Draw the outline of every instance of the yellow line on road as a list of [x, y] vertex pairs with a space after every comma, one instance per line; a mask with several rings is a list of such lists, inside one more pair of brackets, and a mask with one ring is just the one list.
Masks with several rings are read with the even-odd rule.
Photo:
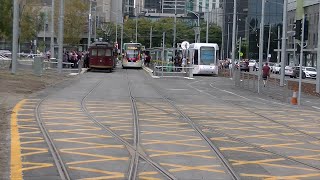
[[11, 116], [11, 162], [10, 166], [11, 172], [11, 179], [14, 180], [21, 180], [22, 178], [22, 170], [21, 151], [20, 139], [18, 125], [18, 120], [17, 116], [18, 112], [21, 108], [23, 104], [24, 104], [26, 100], [22, 100], [14, 107], [13, 112]]

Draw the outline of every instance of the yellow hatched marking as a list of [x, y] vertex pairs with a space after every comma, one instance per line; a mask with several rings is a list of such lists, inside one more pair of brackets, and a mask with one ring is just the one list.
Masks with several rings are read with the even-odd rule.
[[38, 131], [34, 131], [32, 132], [28, 132], [20, 133], [20, 135], [25, 135], [36, 134], [40, 134], [42, 132]]
[[218, 127], [217, 130], [234, 130], [247, 131], [251, 132], [266, 133], [270, 133], [267, 131], [260, 130], [255, 130], [255, 128], [251, 127], [233, 127], [235, 128], [224, 127], [226, 128], [218, 126], [212, 126], [214, 127]]
[[92, 128], [88, 129], [79, 129], [65, 130], [49, 130], [49, 132], [58, 132], [62, 133], [69, 132], [84, 131], [98, 131], [102, 129], [99, 128]]
[[290, 156], [291, 158], [298, 159], [311, 160], [320, 161], [320, 155], [308, 155], [306, 156]]
[[[48, 123], [49, 126], [55, 126], [60, 125], [66, 127], [74, 127], [83, 128], [94, 129], [98, 129], [95, 127], [93, 127], [95, 125], [91, 122], [86, 122], [88, 123], [82, 123], [83, 124], [89, 124], [87, 125], [81, 125], [81, 123], [62, 123], [50, 124]], [[90, 126], [90, 124], [93, 125], [93, 126]]]
[[70, 111], [63, 112], [59, 111], [61, 112], [48, 111], [44, 111], [46, 112], [42, 112], [41, 115], [50, 115], [59, 114], [74, 115], [83, 115], [83, 112], [68, 112]]
[[35, 140], [33, 141], [28, 141], [19, 143], [22, 145], [23, 144], [31, 144], [44, 142], [44, 140]]
[[188, 171], [192, 170], [205, 171], [212, 172], [225, 173], [224, 171], [220, 170], [213, 169], [216, 167], [221, 167], [218, 165], [214, 165], [198, 166], [186, 166], [177, 164], [161, 163], [160, 164], [165, 166], [174, 167], [168, 171], [173, 172]]
[[124, 146], [122, 145], [99, 145], [97, 146], [86, 147], [76, 148], [67, 148], [59, 150], [61, 151], [68, 151], [83, 150], [93, 149], [106, 148], [124, 148]]
[[[107, 159], [103, 159], [91, 160], [77, 161], [66, 163], [68, 165], [85, 164], [100, 162], [113, 161], [115, 161], [123, 160], [125, 159], [113, 158], [109, 158]], [[125, 160], [126, 160], [130, 159], [128, 158], [126, 159]]]
[[160, 180], [162, 179], [158, 178], [143, 176], [139, 175], [139, 179], [144, 180]]
[[[157, 131], [150, 132], [152, 131], [142, 131], [143, 136], [144, 135], [157, 134], [172, 136], [182, 137], [191, 138], [197, 138], [197, 136], [193, 136], [180, 134], [174, 133], [170, 133], [167, 131], [155, 132]], [[193, 131], [192, 129], [191, 131]]]
[[44, 138], [40, 137], [31, 137], [26, 136], [19, 138], [22, 139], [31, 139], [42, 140]]
[[110, 138], [113, 136], [99, 135], [94, 135], [92, 136], [87, 137], [83, 137], [69, 138], [62, 138], [60, 139], [69, 140], [77, 140], [90, 139], [105, 138]]
[[147, 140], [147, 142], [141, 144], [147, 145], [156, 144], [168, 144], [181, 145], [185, 146], [198, 147], [207, 147], [205, 146], [194, 144], [182, 143], [184, 142], [199, 141], [201, 141], [201, 139], [188, 139], [186, 140], [177, 140], [173, 141], [157, 140]]
[[102, 121], [102, 123], [107, 124], [111, 124], [126, 125], [130, 125], [133, 123], [129, 122], [127, 121], [129, 120], [124, 120], [124, 122], [117, 121], [111, 120], [113, 121]]
[[34, 117], [34, 114], [29, 114], [21, 113], [16, 114], [19, 116], [30, 116]]
[[304, 170], [311, 171], [316, 171], [316, 170], [308, 168], [298, 167], [288, 165], [274, 164], [270, 163], [272, 162], [276, 162], [283, 161], [286, 159], [282, 158], [277, 158], [279, 159], [268, 159], [264, 160], [248, 161], [234, 160], [230, 159], [229, 161], [234, 163], [231, 164], [235, 166], [242, 165], [247, 165], [252, 164], [263, 165], [267, 166], [283, 168], [292, 169]]
[[230, 138], [224, 137], [219, 137], [217, 138], [211, 138], [209, 139], [215, 141], [219, 141], [228, 142], [236, 143], [238, 142], [228, 139]]
[[255, 149], [251, 147], [231, 147], [225, 148], [227, 147], [221, 147], [220, 150], [223, 151], [232, 151], [245, 152], [249, 153], [264, 154], [268, 155], [271, 153], [257, 151], [248, 150], [251, 149]]
[[82, 135], [95, 136], [104, 138], [105, 136], [106, 135], [101, 135], [93, 133], [81, 132], [70, 131], [68, 132], [64, 132], [62, 133], [71, 134]]
[[22, 180], [22, 169], [21, 152], [21, 148], [19, 131], [18, 126], [18, 119], [17, 117], [18, 113], [22, 106], [26, 101], [27, 100], [23, 100], [16, 104], [16, 105], [13, 110], [11, 116], [11, 143], [10, 168], [10, 174], [11, 180]]
[[26, 129], [33, 130], [37, 130], [40, 128], [35, 127], [37, 126], [31, 125], [19, 125], [19, 129]]
[[157, 154], [151, 154], [150, 157], [168, 156], [178, 155], [179, 156], [187, 156], [198, 157], [208, 159], [214, 159], [216, 158], [211, 156], [198, 154], [196, 153], [207, 153], [211, 151], [209, 150], [204, 150], [192, 151], [188, 151], [182, 152], [184, 151], [175, 152], [165, 151], [150, 149], [148, 149], [146, 150], [154, 153], [159, 153]]
[[274, 134], [272, 135], [270, 134], [266, 135], [249, 135], [239, 136], [236, 138], [242, 138], [246, 139], [250, 138], [261, 139], [266, 139], [280, 141], [284, 141], [289, 142], [287, 141], [295, 142], [299, 142], [296, 140], [286, 139], [276, 138], [272, 138], [272, 136], [277, 136]]
[[28, 165], [32, 165], [27, 167], [22, 168], [22, 171], [26, 171], [31, 170], [44, 168], [51, 167], [53, 167], [53, 164], [49, 163], [42, 163], [26, 162], [21, 163], [24, 165], [22, 166]]
[[105, 144], [90, 142], [78, 141], [74, 140], [64, 139], [56, 139], [56, 141], [63, 142], [75, 143], [89, 145], [101, 146], [105, 145]]
[[308, 174], [297, 175], [283, 176], [274, 176], [259, 174], [249, 174], [241, 173], [240, 175], [245, 177], [249, 177], [264, 178], [266, 180], [293, 180], [298, 179], [305, 178], [320, 177], [320, 173]]
[[125, 177], [123, 173], [118, 172], [114, 172], [102, 170], [90, 168], [76, 167], [70, 166], [69, 168], [73, 170], [85, 171], [87, 172], [98, 173], [108, 175], [110, 176], [93, 177], [91, 178], [84, 178], [80, 180], [99, 180], [110, 179], [123, 178]]
[[42, 118], [42, 119], [51, 120], [59, 120], [63, 119], [64, 120], [68, 120], [81, 121], [81, 118], [83, 122], [83, 119], [87, 119], [89, 118], [85, 116], [75, 117], [68, 117], [60, 116], [62, 117], [56, 116], [45, 116], [43, 117]]
[[147, 172], [143, 172], [139, 173], [139, 177], [141, 175], [155, 175], [159, 173], [155, 171], [149, 171]]
[[19, 119], [19, 122], [34, 122], [36, 120], [31, 118], [29, 119]]
[[25, 108], [21, 108], [20, 111], [34, 111], [34, 109]]
[[[61, 150], [61, 152], [68, 154], [78, 155], [83, 156], [91, 157], [102, 158], [106, 160], [108, 159], [110, 161], [126, 161], [130, 158], [126, 157], [116, 157], [103, 155], [93, 154], [88, 153], [76, 152], [72, 152]], [[79, 162], [81, 161], [77, 161], [75, 162]]]
[[295, 145], [301, 145], [306, 143], [300, 142], [301, 143], [298, 142], [296, 143], [290, 143], [278, 144], [266, 145], [260, 144], [260, 147], [266, 148], [271, 147], [285, 147]]
[[32, 155], [37, 154], [47, 153], [48, 151], [48, 149], [44, 148], [40, 148], [26, 147], [21, 147], [21, 150], [30, 150], [34, 152], [23, 153], [21, 154], [22, 158], [24, 156], [28, 156]]

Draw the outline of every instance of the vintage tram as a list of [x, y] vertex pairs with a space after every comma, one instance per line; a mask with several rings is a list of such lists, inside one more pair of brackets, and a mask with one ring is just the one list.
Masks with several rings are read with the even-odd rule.
[[89, 68], [92, 69], [106, 69], [110, 71], [115, 68], [116, 64], [116, 53], [112, 44], [107, 42], [95, 42], [91, 44], [89, 48]]

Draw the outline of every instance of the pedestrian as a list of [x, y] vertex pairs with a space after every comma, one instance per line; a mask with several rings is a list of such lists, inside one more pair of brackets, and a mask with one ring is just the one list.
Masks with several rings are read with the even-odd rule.
[[149, 67], [150, 62], [151, 60], [151, 56], [148, 54], [146, 54], [145, 62], [145, 66]]
[[182, 72], [185, 72], [184, 68], [185, 70], [186, 61], [186, 57], [184, 57], [183, 56], [181, 65], [182, 67]]
[[269, 68], [268, 63], [265, 63], [265, 64], [262, 69], [262, 75], [264, 87], [266, 86], [267, 81], [270, 76], [270, 66]]

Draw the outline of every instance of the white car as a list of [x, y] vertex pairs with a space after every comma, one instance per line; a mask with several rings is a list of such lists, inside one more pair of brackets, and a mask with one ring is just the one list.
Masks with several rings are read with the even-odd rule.
[[280, 74], [281, 69], [281, 65], [277, 63], [275, 64], [274, 65], [272, 71], [272, 72], [276, 74]]
[[249, 68], [252, 69], [254, 70], [252, 71], [258, 70], [259, 66], [258, 68], [258, 64], [256, 60], [249, 60]]
[[313, 67], [304, 67], [302, 70], [305, 72], [306, 78], [316, 78], [317, 74], [317, 69]]

